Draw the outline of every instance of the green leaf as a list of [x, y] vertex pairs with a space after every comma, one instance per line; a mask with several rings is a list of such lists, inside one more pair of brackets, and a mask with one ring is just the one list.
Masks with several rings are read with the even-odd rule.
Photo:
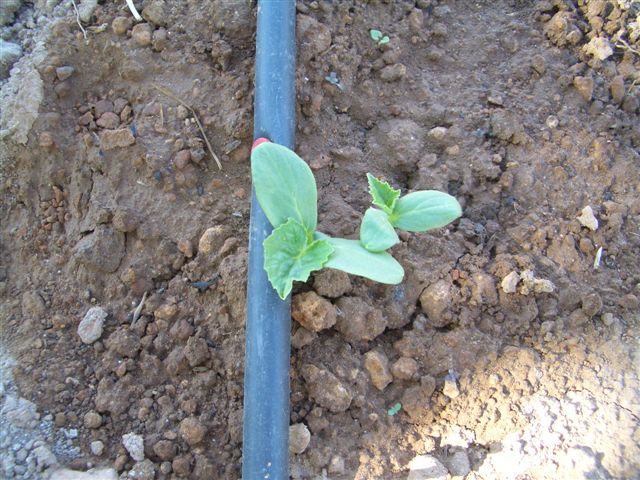
[[383, 36], [382, 32], [378, 30], [373, 29], [371, 30], [370, 31], [370, 35], [373, 40], [377, 42], [381, 40]]
[[264, 252], [265, 256], [264, 267], [270, 282], [283, 301], [291, 291], [294, 280], [306, 281], [312, 271], [321, 269], [333, 251], [331, 244], [326, 240], [314, 240], [302, 224], [292, 219], [276, 228], [264, 241]]
[[391, 214], [400, 195], [400, 190], [392, 188], [387, 182], [378, 179], [369, 173], [367, 173], [367, 177], [369, 186], [369, 192], [373, 200], [373, 204], [383, 209], [386, 213]]
[[352, 274], [362, 276], [381, 283], [390, 284], [399, 284], [402, 280], [404, 276], [404, 272], [403, 268], [389, 253], [385, 252], [374, 253], [367, 250], [362, 246], [358, 240], [352, 240], [337, 238], [332, 238], [320, 232], [316, 232], [314, 238], [326, 240], [330, 243], [334, 250], [328, 261], [324, 265], [324, 267], [337, 269]]
[[393, 416], [395, 415], [401, 410], [402, 406], [400, 402], [398, 402], [389, 408], [387, 412], [389, 416]]
[[365, 213], [360, 228], [360, 242], [366, 249], [372, 252], [381, 252], [391, 247], [399, 242], [398, 236], [390, 222], [386, 213], [380, 210], [373, 208], [369, 208]]
[[446, 193], [437, 191], [428, 190], [414, 192], [402, 197], [398, 200], [390, 217], [392, 225], [400, 229], [412, 232], [421, 232], [441, 227], [460, 217], [462, 213], [460, 204], [454, 197]]
[[268, 219], [274, 228], [284, 224], [289, 218], [293, 218], [310, 231], [315, 230], [317, 223], [317, 190], [314, 177], [309, 167], [301, 158], [288, 148], [274, 143], [263, 143], [254, 149], [251, 155], [251, 166], [252, 178], [258, 201]]
[[389, 43], [390, 40], [388, 36], [385, 36], [378, 41], [378, 45], [380, 45], [381, 46], [386, 44]]

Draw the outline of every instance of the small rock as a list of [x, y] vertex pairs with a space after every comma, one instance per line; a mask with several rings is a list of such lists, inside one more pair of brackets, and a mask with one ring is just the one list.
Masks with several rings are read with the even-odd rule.
[[590, 319], [602, 311], [603, 306], [603, 302], [601, 296], [597, 293], [593, 293], [589, 294], [582, 298], [582, 310]]
[[580, 223], [584, 226], [588, 228], [593, 231], [595, 231], [598, 229], [599, 225], [597, 218], [596, 218], [592, 209], [590, 206], [587, 206], [582, 209], [581, 214], [577, 218]]
[[142, 436], [137, 434], [132, 433], [128, 433], [122, 436], [122, 443], [132, 459], [138, 462], [144, 460], [145, 457], [144, 452], [144, 440]]
[[191, 159], [190, 149], [185, 149], [177, 152], [175, 156], [173, 161], [176, 168], [182, 170], [187, 166]]
[[131, 36], [136, 44], [142, 47], [149, 46], [152, 40], [152, 30], [150, 25], [146, 23], [141, 23], [143, 24], [138, 24], [133, 27]]
[[559, 118], [553, 115], [549, 115], [551, 116], [548, 116], [545, 123], [548, 128], [553, 130], [553, 129], [557, 128], [559, 124]]
[[37, 424], [39, 417], [36, 405], [28, 400], [23, 398], [17, 398], [13, 396], [8, 396], [5, 400], [2, 408], [0, 411], [0, 418], [4, 418], [9, 421], [12, 425], [22, 428], [34, 428]]
[[186, 453], [185, 455], [181, 455], [175, 458], [172, 463], [172, 469], [175, 474], [179, 477], [185, 477], [189, 475], [191, 471], [192, 465], [192, 457]]
[[295, 295], [292, 300], [292, 317], [305, 328], [310, 331], [316, 332], [330, 328], [336, 323], [337, 313], [333, 304], [312, 291]]
[[625, 90], [624, 77], [621, 75], [616, 75], [610, 82], [609, 87], [611, 94], [612, 100], [617, 104], [621, 104], [624, 98], [625, 94]]
[[219, 251], [228, 235], [228, 231], [223, 225], [219, 225], [207, 229], [200, 238], [198, 245], [198, 253], [208, 255]]
[[155, 0], [145, 6], [141, 13], [142, 17], [147, 21], [158, 27], [166, 25], [164, 7], [166, 3], [162, 0]]
[[83, 418], [83, 422], [85, 427], [91, 429], [95, 429], [99, 428], [102, 424], [102, 416], [98, 413], [94, 411], [90, 411], [85, 414]]
[[401, 357], [393, 364], [391, 368], [391, 372], [394, 377], [398, 379], [405, 380], [409, 380], [415, 377], [418, 371], [418, 363], [413, 358], [407, 357]]
[[194, 367], [204, 364], [210, 357], [210, 355], [206, 340], [203, 338], [199, 338], [191, 336], [188, 340], [184, 350], [184, 354], [190, 366]]
[[49, 448], [44, 445], [41, 445], [33, 449], [31, 453], [35, 456], [37, 465], [40, 470], [44, 470], [58, 463], [57, 458]]
[[420, 455], [413, 458], [408, 465], [409, 471], [407, 478], [407, 480], [447, 480], [449, 472], [443, 464], [435, 457], [428, 455]]
[[84, 344], [91, 344], [100, 338], [103, 332], [104, 321], [108, 315], [101, 307], [93, 307], [88, 310], [78, 327], [77, 332]]
[[66, 81], [58, 83], [59, 84], [55, 85], [54, 90], [56, 94], [59, 98], [65, 98], [69, 96], [72, 90], [70, 83]]
[[459, 450], [445, 460], [450, 474], [453, 476], [464, 477], [471, 471], [471, 467], [469, 458], [466, 451]]
[[539, 54], [537, 54], [532, 57], [532, 62], [531, 62], [533, 70], [537, 72], [540, 75], [544, 75], [546, 68], [545, 64], [545, 60], [543, 56]]
[[167, 45], [168, 41], [168, 31], [164, 28], [159, 28], [153, 32], [152, 42], [152, 46], [155, 51], [159, 52], [165, 49]]
[[90, 449], [93, 455], [97, 456], [101, 456], [104, 452], [104, 444], [101, 440], [97, 440], [90, 443]]
[[179, 429], [181, 437], [191, 446], [196, 445], [202, 441], [206, 433], [206, 427], [195, 417], [191, 416], [186, 418], [181, 421]]
[[388, 359], [382, 352], [376, 351], [369, 351], [364, 356], [364, 365], [370, 376], [373, 384], [378, 390], [384, 390], [388, 384], [392, 382], [393, 378], [389, 371], [388, 363]]
[[49, 480], [118, 480], [118, 474], [116, 470], [112, 468], [106, 469], [91, 469], [85, 472], [66, 469], [57, 470], [50, 475]]
[[177, 313], [178, 309], [177, 305], [172, 303], [168, 303], [160, 306], [154, 312], [154, 317], [165, 320], [170, 320], [174, 318]]
[[313, 281], [313, 287], [320, 296], [331, 298], [337, 298], [342, 296], [351, 291], [352, 287], [351, 281], [348, 274], [342, 271], [331, 269], [324, 269], [319, 272], [315, 273]]
[[296, 19], [296, 29], [297, 43], [299, 46], [299, 54], [304, 61], [310, 60], [312, 58], [328, 49], [332, 43], [331, 31], [328, 27], [311, 16], [299, 14]]
[[164, 461], [171, 460], [176, 456], [178, 450], [177, 445], [173, 442], [169, 440], [160, 440], [153, 445], [153, 450], [160, 460]]
[[630, 293], [623, 296], [618, 300], [618, 304], [625, 309], [633, 311], [638, 309], [640, 306], [640, 300], [635, 294]]
[[80, 20], [84, 23], [89, 23], [98, 4], [98, 0], [83, 0], [77, 8]]
[[583, 50], [586, 54], [591, 55], [598, 60], [603, 61], [610, 57], [613, 53], [609, 40], [605, 37], [593, 37], [587, 44], [583, 46]]
[[534, 293], [551, 293], [555, 290], [555, 285], [550, 280], [534, 278], [533, 289]]
[[380, 77], [383, 81], [388, 82], [393, 82], [401, 80], [406, 74], [406, 66], [400, 63], [397, 63], [392, 65], [388, 65], [381, 69], [380, 73]]
[[517, 285], [520, 280], [520, 275], [516, 271], [512, 271], [506, 276], [505, 276], [501, 282], [501, 286], [502, 290], [506, 293], [515, 293], [517, 289]]
[[112, 112], [106, 112], [99, 117], [98, 121], [97, 119], [96, 125], [102, 128], [113, 129], [117, 128], [120, 123], [120, 117]]
[[604, 325], [609, 326], [613, 325], [613, 324], [616, 320], [613, 314], [609, 312], [601, 314], [601, 321], [602, 321]]
[[70, 66], [62, 66], [56, 68], [56, 75], [59, 80], [62, 81], [66, 80], [71, 77], [71, 76], [75, 71], [74, 67]]
[[90, 124], [94, 119], [94, 117], [91, 111], [88, 111], [78, 118], [78, 124], [84, 126], [86, 126]]
[[127, 478], [131, 480], [155, 480], [155, 472], [156, 468], [154, 463], [151, 460], [147, 459], [142, 461], [137, 462], [127, 474]]
[[444, 280], [439, 280], [428, 287], [423, 291], [419, 298], [422, 310], [428, 317], [430, 324], [436, 327], [443, 327], [451, 323], [452, 319], [451, 313], [452, 297], [451, 284]]
[[574, 86], [576, 89], [585, 100], [586, 102], [591, 101], [593, 95], [594, 85], [594, 79], [590, 76], [575, 76], [573, 82]]
[[0, 38], [0, 80], [8, 77], [12, 66], [22, 55], [22, 48], [17, 44], [5, 41]]
[[111, 26], [113, 31], [117, 35], [122, 35], [126, 34], [130, 27], [131, 27], [132, 23], [131, 19], [129, 17], [119, 16], [114, 19]]
[[424, 22], [424, 15], [423, 11], [417, 8], [414, 8], [409, 15], [408, 19], [409, 27], [410, 31], [414, 34], [419, 33], [422, 29]]
[[342, 383], [337, 377], [327, 370], [319, 368], [310, 364], [306, 364], [301, 368], [302, 375], [307, 385], [309, 396], [320, 406], [326, 408], [335, 413], [346, 411], [350, 406], [352, 399], [352, 394]]
[[295, 333], [291, 339], [291, 344], [294, 348], [298, 349], [302, 348], [307, 345], [311, 344], [317, 337], [317, 333], [312, 332], [301, 326], [297, 329]]
[[311, 434], [305, 424], [300, 423], [289, 426], [289, 451], [295, 454], [300, 454], [304, 452], [307, 448], [310, 442]]
[[122, 129], [110, 130], [103, 130], [100, 135], [100, 146], [103, 151], [108, 151], [117, 148], [123, 148], [134, 144], [136, 140], [132, 132], [129, 128], [120, 128]]
[[458, 387], [456, 379], [448, 375], [445, 379], [443, 390], [443, 394], [449, 398], [454, 399], [458, 397], [460, 393]]
[[112, 221], [114, 228], [119, 231], [125, 233], [129, 233], [135, 231], [141, 223], [141, 219], [131, 210], [124, 208], [117, 208], [113, 216]]
[[441, 127], [436, 127], [431, 129], [427, 134], [428, 138], [433, 141], [442, 142], [445, 138], [447, 134], [448, 130], [446, 127], [443, 127], [439, 126]]
[[335, 327], [346, 339], [353, 341], [367, 341], [372, 340], [382, 333], [387, 328], [387, 320], [379, 309], [375, 309], [359, 297], [341, 297], [336, 304], [338, 310], [337, 321]]

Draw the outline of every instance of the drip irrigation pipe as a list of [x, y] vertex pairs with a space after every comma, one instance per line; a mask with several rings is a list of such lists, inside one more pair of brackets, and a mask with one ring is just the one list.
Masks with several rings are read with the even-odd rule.
[[[269, 283], [264, 267], [263, 241], [271, 232], [272, 228], [258, 203], [252, 189], [246, 317], [246, 343], [244, 377], [243, 446], [242, 474], [244, 480], [264, 479], [279, 480], [288, 479], [288, 458], [290, 338], [291, 319], [290, 312], [290, 297], [283, 302]], [[255, 76], [254, 139], [264, 137], [289, 148], [294, 148], [295, 118], [295, 0], [258, 0]]]

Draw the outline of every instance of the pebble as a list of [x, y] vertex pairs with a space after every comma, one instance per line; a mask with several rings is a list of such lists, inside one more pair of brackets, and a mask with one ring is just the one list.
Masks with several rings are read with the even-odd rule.
[[302, 375], [305, 380], [310, 397], [320, 406], [326, 408], [335, 413], [346, 411], [350, 406], [353, 396], [352, 394], [335, 375], [327, 370], [319, 368], [311, 364], [304, 364], [301, 370]]
[[62, 81], [66, 80], [71, 77], [71, 75], [75, 72], [75, 68], [71, 66], [62, 66], [56, 68], [56, 75], [59, 80]]
[[446, 459], [446, 463], [449, 471], [452, 476], [464, 477], [471, 471], [471, 467], [469, 458], [466, 451], [458, 450], [451, 456]]
[[428, 455], [418, 455], [411, 460], [408, 466], [409, 472], [405, 480], [447, 480], [449, 472], [443, 464], [435, 457]]
[[601, 296], [597, 293], [593, 293], [589, 294], [582, 298], [582, 303], [581, 307], [583, 312], [590, 318], [594, 317], [595, 315], [599, 314], [603, 307], [603, 302]]
[[300, 454], [304, 452], [307, 448], [310, 442], [311, 438], [311, 434], [308, 429], [306, 425], [302, 423], [298, 423], [290, 426], [289, 429], [289, 451], [295, 454]]
[[449, 398], [454, 399], [458, 397], [460, 393], [458, 388], [457, 381], [453, 378], [448, 375], [445, 379], [443, 390], [443, 394]]
[[295, 295], [292, 300], [292, 317], [306, 329], [310, 331], [315, 332], [330, 328], [336, 323], [337, 317], [337, 313], [333, 304], [312, 291]]
[[106, 469], [92, 469], [84, 472], [68, 469], [63, 469], [53, 472], [49, 480], [118, 480], [118, 474], [116, 470], [112, 468], [108, 468]]
[[77, 332], [83, 343], [90, 344], [102, 337], [104, 321], [109, 314], [100, 307], [93, 307], [88, 310], [78, 327]]
[[180, 434], [183, 439], [191, 446], [196, 445], [202, 441], [206, 433], [206, 428], [197, 418], [193, 417], [187, 417], [181, 421], [179, 428]]
[[586, 54], [590, 55], [599, 60], [603, 61], [613, 55], [613, 50], [609, 41], [607, 37], [593, 37], [587, 44], [583, 46], [583, 50]]
[[110, 130], [103, 130], [100, 135], [100, 146], [103, 151], [108, 151], [117, 148], [123, 148], [134, 144], [136, 140], [133, 134], [129, 128], [120, 128], [122, 129]]
[[532, 58], [531, 64], [534, 71], [538, 73], [540, 75], [544, 75], [544, 74], [546, 70], [545, 60], [543, 56], [539, 54], [535, 54]]
[[98, 0], [84, 0], [77, 6], [78, 13], [80, 20], [84, 23], [89, 23], [91, 20], [94, 12], [98, 4]]
[[315, 274], [313, 281], [313, 287], [318, 294], [324, 297], [333, 298], [341, 297], [351, 291], [352, 287], [351, 281], [347, 273], [333, 269], [324, 269]]
[[94, 411], [90, 411], [85, 414], [83, 418], [83, 422], [85, 427], [91, 429], [95, 429], [99, 428], [102, 424], [102, 416], [98, 413]]
[[146, 23], [142, 23], [134, 26], [132, 30], [132, 38], [137, 45], [144, 47], [150, 45], [152, 40], [152, 30], [150, 25]]
[[388, 384], [392, 382], [393, 378], [390, 372], [389, 373], [388, 359], [382, 352], [376, 351], [369, 351], [364, 356], [364, 366], [371, 378], [372, 384], [379, 390], [384, 390]]
[[172, 303], [168, 303], [161, 306], [157, 308], [154, 312], [154, 317], [165, 320], [170, 320], [174, 318], [178, 311], [178, 308], [176, 304]]
[[35, 457], [37, 466], [40, 470], [44, 470], [58, 463], [56, 456], [53, 453], [48, 447], [44, 445], [40, 445], [33, 449], [32, 453]]
[[104, 444], [101, 440], [97, 440], [90, 443], [90, 449], [93, 455], [97, 456], [101, 456], [104, 452]]
[[549, 129], [553, 129], [557, 128], [559, 124], [559, 118], [553, 115], [551, 115], [547, 117], [546, 121], [546, 125]]
[[361, 298], [355, 297], [340, 297], [336, 303], [338, 314], [337, 321], [335, 327], [346, 339], [353, 341], [367, 341], [372, 340], [382, 333], [387, 328], [387, 320], [379, 309], [374, 308]]
[[191, 159], [190, 149], [184, 149], [177, 152], [174, 158], [173, 162], [177, 169], [183, 170], [187, 166]]
[[20, 45], [0, 39], [0, 80], [8, 77], [12, 66], [22, 55], [23, 51]]
[[210, 354], [206, 340], [203, 338], [191, 336], [188, 340], [184, 350], [184, 354], [190, 366], [195, 367], [203, 364], [210, 358]]
[[418, 363], [413, 358], [407, 357], [401, 357], [393, 364], [391, 368], [391, 372], [394, 377], [398, 379], [405, 380], [409, 380], [415, 377], [418, 371]]
[[164, 28], [159, 28], [153, 32], [152, 45], [155, 51], [159, 52], [165, 49], [167, 45], [168, 41], [168, 31]]
[[189, 475], [191, 471], [192, 465], [192, 458], [189, 454], [185, 454], [177, 457], [173, 460], [172, 465], [173, 472], [179, 477], [185, 477]]
[[581, 213], [577, 218], [578, 220], [583, 226], [588, 228], [593, 231], [597, 230], [599, 226], [599, 222], [595, 216], [592, 207], [587, 205], [582, 209]]
[[162, 26], [166, 25], [164, 8], [165, 4], [164, 0], [155, 0], [145, 6], [141, 13], [142, 17], [147, 21], [156, 26]]
[[102, 128], [113, 129], [117, 128], [120, 123], [120, 117], [112, 112], [104, 112], [96, 122], [96, 125]]
[[574, 86], [576, 89], [584, 99], [586, 102], [591, 101], [593, 95], [594, 85], [594, 79], [590, 76], [575, 76], [573, 82]]
[[305, 346], [310, 344], [318, 337], [317, 333], [310, 331], [303, 327], [299, 327], [294, 334], [291, 339], [291, 344], [294, 348], [299, 349]]
[[127, 478], [133, 480], [155, 480], [155, 465], [150, 459], [145, 459], [137, 462], [127, 474]]
[[220, 225], [206, 229], [200, 239], [198, 245], [198, 253], [206, 255], [217, 252], [222, 246], [227, 236], [227, 229], [221, 225]]
[[144, 440], [142, 436], [131, 432], [126, 434], [122, 436], [122, 443], [132, 459], [138, 462], [142, 461], [145, 457], [144, 452]]
[[439, 280], [428, 287], [423, 291], [419, 298], [422, 310], [427, 316], [431, 325], [438, 327], [443, 327], [451, 323], [452, 319], [450, 309], [452, 302], [452, 295], [450, 282], [443, 280]]
[[386, 66], [380, 70], [380, 78], [384, 81], [389, 83], [398, 81], [402, 79], [406, 74], [406, 66], [400, 63], [395, 64]]
[[505, 276], [501, 282], [501, 286], [502, 290], [506, 293], [515, 293], [517, 289], [517, 285], [520, 280], [520, 275], [516, 271], [512, 271], [506, 276]]
[[613, 325], [613, 324], [616, 320], [613, 314], [609, 312], [601, 314], [601, 321], [602, 321], [604, 325], [609, 326]]
[[621, 104], [624, 98], [625, 94], [625, 90], [624, 77], [621, 75], [617, 75], [609, 82], [609, 88], [611, 95], [613, 101], [617, 104]]
[[127, 17], [121, 16], [115, 18], [112, 23], [112, 28], [113, 32], [117, 35], [124, 35], [128, 31], [132, 24], [131, 18]]
[[178, 450], [177, 445], [173, 442], [169, 440], [160, 440], [153, 445], [153, 450], [160, 460], [164, 461], [168, 461], [173, 459], [176, 455]]

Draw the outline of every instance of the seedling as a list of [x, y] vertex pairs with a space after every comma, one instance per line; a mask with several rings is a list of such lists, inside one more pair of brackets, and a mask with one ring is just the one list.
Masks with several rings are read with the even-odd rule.
[[399, 284], [404, 276], [403, 267], [386, 250], [399, 242], [395, 228], [413, 232], [421, 232], [447, 225], [461, 215], [461, 208], [455, 197], [439, 191], [417, 191], [401, 197], [400, 190], [394, 189], [387, 183], [367, 174], [373, 206], [366, 211], [361, 224], [359, 240], [333, 238], [317, 230], [317, 189], [314, 177], [308, 165], [297, 155], [286, 147], [272, 143], [265, 139], [260, 139], [255, 142], [251, 157], [252, 177], [257, 199], [265, 214], [274, 229], [264, 242], [264, 268], [272, 285], [282, 300], [292, 291], [293, 280], [306, 281], [311, 273], [326, 267], [340, 270], [386, 284]]
[[370, 35], [372, 39], [373, 40], [380, 46], [387, 44], [390, 40], [390, 38], [382, 33], [381, 31], [373, 29], [370, 30]]
[[329, 75], [325, 76], [325, 80], [327, 81], [341, 90], [344, 90], [344, 88], [339, 80], [335, 71], [331, 71]]
[[401, 410], [402, 406], [400, 402], [398, 402], [396, 403], [388, 409], [387, 414], [390, 416], [395, 416]]

